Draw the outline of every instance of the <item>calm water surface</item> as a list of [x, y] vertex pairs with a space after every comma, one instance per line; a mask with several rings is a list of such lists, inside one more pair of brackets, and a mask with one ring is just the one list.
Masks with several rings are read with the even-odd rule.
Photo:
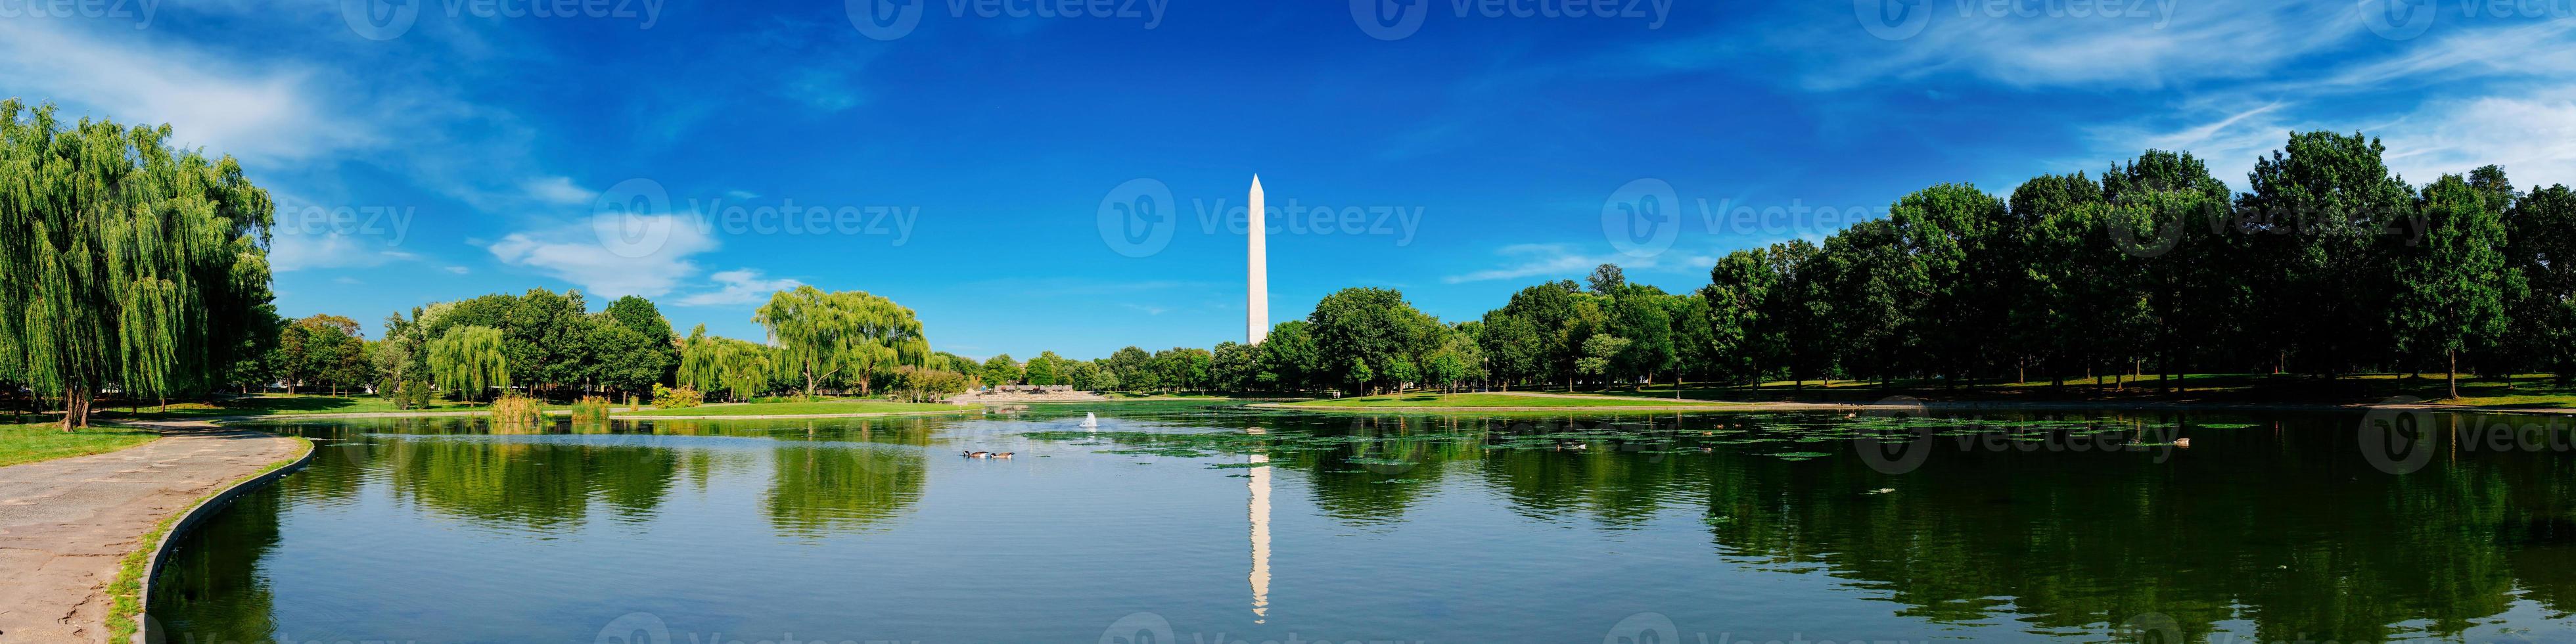
[[[1199, 404], [1120, 404], [943, 418], [625, 422], [494, 433], [477, 420], [397, 419], [291, 425], [322, 450], [313, 467], [243, 499], [187, 538], [150, 598], [157, 636], [168, 642], [1108, 642], [1421, 641], [1425, 642], [2108, 641], [2576, 641], [2576, 472], [2563, 427], [2519, 430], [2501, 451], [2484, 429], [2546, 418], [2429, 416], [2411, 447], [2393, 452], [2353, 414], [2039, 414], [1932, 421], [1787, 414], [1465, 417], [1286, 414]], [[964, 449], [1016, 451], [1013, 460], [961, 459]], [[1087, 410], [1102, 417], [1097, 433], [1076, 425]]]

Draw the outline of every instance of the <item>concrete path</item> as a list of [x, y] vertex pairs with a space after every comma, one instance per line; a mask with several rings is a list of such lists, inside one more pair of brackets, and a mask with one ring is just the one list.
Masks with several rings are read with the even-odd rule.
[[257, 432], [219, 429], [201, 422], [131, 423], [164, 430], [164, 438], [117, 452], [0, 467], [0, 642], [99, 642], [108, 637], [105, 624], [111, 602], [106, 587], [115, 580], [121, 558], [145, 545], [138, 538], [168, 517], [191, 510], [198, 501], [260, 471], [272, 463], [301, 456], [307, 448], [301, 441]]

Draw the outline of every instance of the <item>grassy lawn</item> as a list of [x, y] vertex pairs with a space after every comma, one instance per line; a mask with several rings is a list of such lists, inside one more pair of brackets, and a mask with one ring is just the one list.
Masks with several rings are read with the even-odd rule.
[[397, 408], [392, 400], [370, 395], [344, 396], [267, 394], [250, 397], [223, 399], [218, 405], [198, 402], [172, 403], [165, 412], [152, 405], [141, 406], [139, 412], [134, 408], [118, 406], [102, 406], [99, 411], [121, 417], [148, 418], [196, 418], [230, 416], [365, 413], [389, 413], [411, 411], [471, 411], [484, 409], [486, 405], [434, 400], [427, 409], [406, 410]]
[[1454, 394], [1413, 393], [1360, 397], [1312, 400], [1285, 404], [1293, 406], [1336, 407], [1375, 407], [1398, 408], [1418, 407], [1571, 408], [1627, 407], [1654, 407], [1678, 405], [1708, 405], [1709, 401], [1640, 398], [1621, 396], [1524, 396], [1496, 393], [1460, 393]]
[[691, 408], [663, 409], [628, 412], [612, 412], [615, 417], [802, 415], [957, 411], [968, 408], [942, 403], [909, 403], [872, 400], [847, 399], [816, 402], [786, 402], [727, 405], [711, 405]]
[[97, 427], [67, 433], [54, 424], [0, 424], [0, 466], [11, 465], [115, 451], [154, 440], [158, 436], [156, 432]]
[[[1681, 397], [1706, 400], [1765, 401], [1868, 402], [1897, 394], [1929, 400], [2054, 401], [2367, 404], [2402, 395], [2439, 403], [2500, 408], [2576, 407], [2576, 386], [2563, 385], [2544, 374], [2518, 375], [2510, 379], [2461, 376], [2461, 398], [2444, 401], [2449, 389], [2439, 373], [2415, 377], [2405, 374], [2349, 375], [2332, 379], [2309, 375], [2265, 374], [2184, 374], [2167, 381], [2152, 375], [2115, 384], [2107, 375], [2099, 381], [2073, 378], [2061, 384], [2043, 380], [2023, 382], [1979, 381], [1953, 384], [1937, 380], [1905, 379], [1886, 385], [1873, 381], [1806, 381], [1802, 386], [1787, 381], [1769, 382], [1760, 386], [1689, 383], [1680, 388]], [[1589, 391], [1606, 395], [1669, 399], [1675, 395], [1674, 384], [1667, 382], [1645, 387]]]

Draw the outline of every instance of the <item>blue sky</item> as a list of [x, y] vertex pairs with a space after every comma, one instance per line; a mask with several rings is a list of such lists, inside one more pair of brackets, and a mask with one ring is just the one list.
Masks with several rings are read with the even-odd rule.
[[[283, 313], [343, 313], [369, 323], [421, 303], [538, 286], [654, 298], [676, 325], [758, 339], [750, 312], [768, 291], [792, 283], [882, 293], [918, 311], [937, 347], [964, 354], [1101, 356], [1121, 346], [1205, 346], [1242, 336], [1242, 236], [1225, 218], [1257, 171], [1274, 207], [1313, 206], [1269, 235], [1273, 320], [1299, 318], [1326, 292], [1348, 286], [1393, 287], [1444, 320], [1473, 318], [1530, 282], [1577, 277], [1604, 260], [1672, 291], [1697, 287], [1717, 254], [1795, 237], [1817, 238], [1924, 185], [1967, 181], [1998, 193], [2037, 173], [2098, 169], [2150, 147], [2195, 151], [2232, 183], [2295, 128], [2361, 131], [2388, 139], [2394, 166], [2416, 183], [2493, 161], [2524, 185], [2570, 181], [2576, 150], [2576, 3], [2119, 1], [2114, 3], [1922, 0], [1737, 3], [1566, 0], [1042, 3], [1029, 0], [766, 2], [452, 0], [260, 2], [119, 0], [97, 4], [0, 3], [0, 92], [118, 121], [173, 123], [179, 141], [238, 157], [284, 206], [273, 252]], [[1713, 222], [1734, 207], [1833, 207], [1832, 215]], [[1655, 218], [1603, 216], [1654, 194]], [[1141, 196], [1152, 216], [1126, 218]]]

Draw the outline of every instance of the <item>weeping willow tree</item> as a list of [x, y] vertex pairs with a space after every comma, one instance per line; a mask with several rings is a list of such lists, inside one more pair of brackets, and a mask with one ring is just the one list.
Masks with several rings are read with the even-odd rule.
[[775, 350], [752, 342], [707, 335], [704, 325], [698, 325], [683, 343], [681, 361], [677, 376], [678, 384], [704, 392], [725, 391], [735, 400], [745, 400], [767, 390], [777, 378], [778, 366], [773, 357]]
[[426, 356], [435, 384], [442, 388], [461, 393], [469, 402], [480, 392], [491, 387], [508, 385], [510, 378], [509, 364], [503, 347], [503, 333], [498, 329], [483, 326], [464, 325], [451, 328], [427, 345]]
[[19, 382], [63, 405], [65, 430], [87, 426], [94, 399], [105, 390], [139, 401], [204, 391], [221, 384], [255, 343], [246, 336], [264, 327], [252, 318], [267, 312], [271, 297], [265, 246], [275, 207], [266, 192], [244, 178], [241, 166], [229, 156], [211, 161], [198, 152], [170, 148], [171, 128], [128, 127], [107, 121], [58, 122], [50, 105], [30, 109], [16, 99], [0, 101], [0, 265], [8, 272], [0, 277], [0, 380]]
[[818, 387], [844, 377], [858, 385], [863, 395], [869, 393], [871, 377], [901, 365], [922, 365], [931, 352], [914, 313], [888, 299], [860, 291], [824, 292], [811, 286], [801, 286], [794, 290], [776, 292], [770, 301], [756, 312], [754, 321], [765, 326], [780, 352], [781, 370], [803, 378], [805, 395], [814, 396]]

